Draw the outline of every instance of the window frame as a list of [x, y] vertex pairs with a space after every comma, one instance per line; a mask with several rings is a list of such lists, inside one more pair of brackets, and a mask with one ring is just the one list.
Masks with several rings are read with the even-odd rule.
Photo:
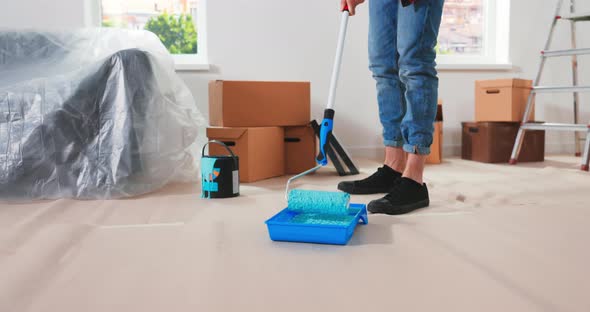
[[[171, 54], [177, 71], [209, 70], [210, 66], [208, 61], [207, 32], [207, 0], [198, 0], [198, 6], [195, 27], [197, 28], [198, 50], [196, 54]], [[86, 10], [85, 14], [86, 26], [91, 27], [101, 27], [102, 16], [101, 7], [101, 0], [84, 0]]]
[[483, 0], [484, 29], [483, 30], [483, 55], [437, 55], [437, 67], [440, 69], [474, 70], [479, 69], [492, 69], [505, 70], [512, 69], [509, 56], [510, 26], [510, 0]]

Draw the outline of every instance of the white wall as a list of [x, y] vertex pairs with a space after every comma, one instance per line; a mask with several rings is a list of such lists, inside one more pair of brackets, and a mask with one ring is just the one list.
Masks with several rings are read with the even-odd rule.
[[85, 24], [84, 5], [87, 0], [0, 0], [0, 28], [34, 28], [39, 29], [80, 27]]
[[[319, 119], [326, 101], [340, 15], [338, 11], [339, 1], [315, 0], [290, 1], [282, 0], [208, 0], [208, 51], [212, 69], [208, 72], [180, 72], [192, 91], [202, 112], [208, 114], [207, 82], [211, 79], [268, 80], [308, 80], [312, 82], [312, 115]], [[515, 68], [511, 71], [440, 71], [440, 96], [444, 102], [444, 145], [446, 154], [458, 154], [460, 145], [460, 122], [474, 119], [474, 80], [513, 77], [533, 79], [538, 65], [538, 55], [546, 38], [556, 0], [511, 0], [511, 19], [510, 56]], [[368, 16], [366, 3], [351, 20], [336, 107], [336, 132], [342, 142], [355, 154], [375, 155], [381, 143], [374, 84], [368, 70], [367, 51]], [[69, 6], [82, 0], [27, 0], [15, 1], [1, 0], [0, 13], [0, 27], [49, 26], [69, 27], [83, 24], [83, 11], [76, 15]], [[538, 98], [537, 119], [558, 122], [568, 122], [571, 117], [571, 95], [544, 95]], [[551, 60], [547, 68], [545, 82], [565, 85], [571, 83], [567, 60]], [[572, 151], [573, 141], [571, 133], [548, 133], [548, 152]], [[556, 35], [555, 46], [568, 47], [568, 27], [560, 26]], [[579, 27], [580, 45], [590, 47], [590, 24]], [[590, 58], [581, 57], [582, 82], [590, 83]], [[590, 121], [590, 96], [582, 95], [583, 121]], [[590, 2], [577, 0], [581, 8], [590, 11]]]

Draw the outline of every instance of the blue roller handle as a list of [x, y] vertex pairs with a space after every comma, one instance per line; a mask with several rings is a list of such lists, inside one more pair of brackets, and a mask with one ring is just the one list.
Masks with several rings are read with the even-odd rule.
[[316, 159], [317, 164], [325, 167], [328, 163], [326, 152], [328, 141], [333, 129], [333, 121], [335, 113], [333, 109], [325, 109], [324, 114], [324, 118], [321, 125], [320, 132], [320, 152]]

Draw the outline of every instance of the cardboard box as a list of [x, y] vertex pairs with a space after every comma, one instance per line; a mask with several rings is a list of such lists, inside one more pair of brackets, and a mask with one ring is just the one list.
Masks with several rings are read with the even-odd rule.
[[[519, 79], [501, 79], [499, 80], [484, 80], [476, 81], [475, 108], [475, 121], [480, 122], [484, 122], [488, 121], [493, 122], [521, 122], [526, 108], [526, 104], [532, 87], [532, 81]], [[529, 121], [534, 121], [534, 106], [529, 119]]]
[[226, 81], [218, 80], [209, 82], [209, 113], [210, 125], [222, 127], [257, 127], [280, 126], [301, 126], [310, 123], [310, 82], [272, 82], [250, 81]]
[[443, 121], [442, 102], [439, 98], [437, 109], [437, 113], [434, 125], [433, 142], [431, 146], [431, 153], [427, 156], [426, 161], [427, 164], [438, 164], [442, 163], [442, 156], [443, 134]]
[[438, 121], [434, 123], [433, 142], [431, 146], [431, 153], [427, 156], [426, 161], [427, 164], [438, 164], [442, 163], [442, 153], [443, 123], [442, 121]]
[[316, 165], [315, 159], [317, 155], [316, 150], [317, 145], [315, 132], [311, 126], [307, 125], [308, 126], [290, 127], [285, 127], [285, 173], [290, 174], [298, 174], [312, 168]]
[[[240, 182], [253, 182], [273, 177], [283, 176], [285, 168], [285, 156], [284, 133], [283, 128], [277, 127], [235, 128], [217, 128], [211, 127], [207, 129], [207, 137], [211, 140], [218, 140], [223, 142], [230, 147], [233, 152], [239, 157], [239, 166]], [[216, 145], [209, 145], [209, 155], [227, 155], [227, 151], [222, 146]]]
[[[471, 160], [487, 163], [506, 163], [509, 161], [515, 140], [520, 124], [519, 122], [462, 122], [462, 159]], [[545, 132], [541, 130], [526, 130], [522, 148], [518, 160], [520, 162], [535, 162], [544, 160], [545, 140]]]

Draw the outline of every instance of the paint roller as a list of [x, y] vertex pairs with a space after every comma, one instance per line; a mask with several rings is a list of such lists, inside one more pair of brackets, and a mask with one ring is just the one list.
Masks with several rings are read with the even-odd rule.
[[347, 215], [349, 206], [350, 196], [349, 194], [342, 192], [337, 192], [317, 191], [294, 189], [289, 192], [288, 197], [288, 208], [293, 211], [302, 213], [340, 215]]
[[335, 112], [333, 108], [335, 100], [336, 89], [340, 70], [349, 14], [348, 5], [343, 8], [335, 60], [331, 79], [328, 102], [327, 106], [325, 110], [320, 130], [320, 152], [316, 159], [317, 166], [295, 176], [289, 179], [286, 186], [285, 196], [287, 200], [289, 210], [311, 214], [338, 215], [347, 215], [350, 195], [342, 192], [308, 191], [310, 190], [289, 190], [290, 183], [299, 178], [315, 171], [328, 164], [326, 152], [326, 147], [328, 143], [328, 139], [333, 129], [333, 121]]

